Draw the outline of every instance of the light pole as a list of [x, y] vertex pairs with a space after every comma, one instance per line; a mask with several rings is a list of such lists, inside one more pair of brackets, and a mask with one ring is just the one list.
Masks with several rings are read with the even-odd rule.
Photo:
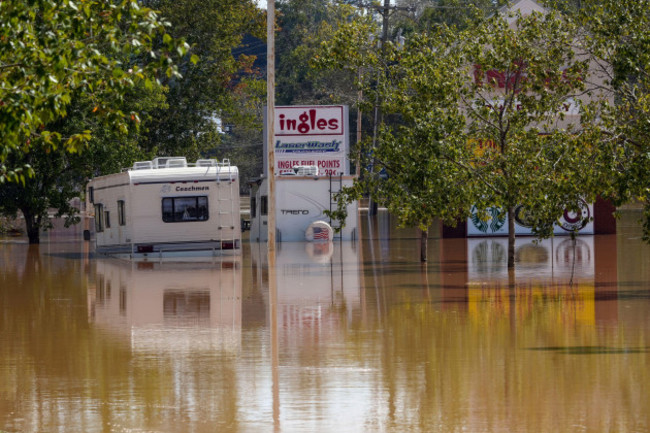
[[269, 294], [269, 310], [271, 350], [272, 389], [274, 432], [280, 432], [279, 372], [279, 361], [277, 303], [276, 258], [275, 176], [274, 139], [275, 116], [274, 112], [275, 104], [275, 40], [274, 36], [275, 28], [275, 0], [267, 0], [267, 123], [267, 155], [268, 161], [267, 180], [268, 184], [267, 207], [268, 211], [267, 226], [268, 233], [267, 242]]
[[274, 112], [275, 104], [275, 40], [274, 36], [275, 26], [275, 7], [274, 0], [267, 0], [267, 114], [267, 136], [268, 180], [268, 194], [267, 198], [268, 202], [268, 214], [267, 223], [268, 237], [267, 245], [269, 253], [275, 251], [276, 218], [275, 211], [275, 170], [274, 145], [274, 124], [275, 116]]

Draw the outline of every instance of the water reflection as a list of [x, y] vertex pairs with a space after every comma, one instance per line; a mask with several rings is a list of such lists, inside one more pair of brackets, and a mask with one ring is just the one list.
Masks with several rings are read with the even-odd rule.
[[[567, 237], [560, 237], [538, 241], [530, 238], [520, 238], [516, 243], [515, 254], [517, 283], [534, 279], [548, 283], [548, 282], [593, 279], [595, 259], [594, 255], [597, 241], [599, 248], [606, 248], [603, 244], [608, 243], [613, 244], [615, 237], [597, 236], [584, 236], [574, 239]], [[508, 274], [507, 269], [504, 265], [507, 259], [507, 238], [471, 238], [467, 240], [469, 276], [470, 280], [485, 280], [491, 282], [508, 280]]]
[[89, 284], [88, 297], [90, 322], [96, 327], [121, 336], [129, 341], [134, 351], [147, 351], [157, 353], [173, 351], [186, 351], [236, 350], [240, 345], [242, 303], [241, 294], [242, 290], [241, 257], [230, 257], [217, 260], [212, 266], [176, 263], [131, 262], [114, 259], [97, 259], [95, 279]]
[[568, 237], [535, 244], [525, 237], [517, 240], [517, 272], [509, 273], [504, 263], [505, 239], [430, 239], [428, 264], [420, 265], [416, 231], [396, 229], [389, 216], [382, 213], [362, 226], [362, 233], [378, 236], [353, 243], [312, 244], [280, 243], [274, 272], [269, 272], [266, 250], [257, 244], [244, 244], [243, 255], [210, 264], [136, 263], [92, 258], [75, 242], [45, 244], [36, 249], [11, 241], [0, 246], [0, 431], [175, 432], [347, 432], [646, 431], [650, 421], [650, 371], [650, 247], [641, 243], [633, 215], [622, 218], [618, 236], [580, 236], [574, 244]]
[[[359, 303], [359, 248], [357, 243], [349, 242], [298, 243], [289, 242], [278, 244], [276, 256], [276, 270], [278, 294], [278, 305], [287, 309], [280, 315], [286, 319], [295, 314], [313, 316], [312, 306], [321, 312], [316, 315], [325, 314], [323, 309], [351, 310], [357, 307]], [[267, 266], [267, 251], [258, 245], [253, 245], [251, 249], [252, 263], [256, 273], [264, 273]], [[308, 308], [304, 311], [300, 311], [302, 307]]]
[[460, 242], [450, 243], [450, 248], [443, 249], [441, 260], [444, 292], [447, 300], [468, 302], [468, 310], [477, 315], [479, 310], [494, 309], [493, 314], [511, 314], [519, 320], [524, 320], [535, 304], [543, 303], [546, 307], [545, 311], [549, 314], [553, 306], [562, 309], [554, 313], [568, 319], [565, 315], [570, 313], [574, 320], [585, 321], [591, 323], [616, 320], [618, 316], [617, 293], [617, 260], [616, 237], [612, 235], [586, 236], [573, 239], [560, 237], [539, 242], [528, 238], [518, 240], [515, 253], [517, 265], [513, 275], [507, 271], [505, 255], [508, 240], [496, 238], [463, 240], [466, 244], [466, 250]]

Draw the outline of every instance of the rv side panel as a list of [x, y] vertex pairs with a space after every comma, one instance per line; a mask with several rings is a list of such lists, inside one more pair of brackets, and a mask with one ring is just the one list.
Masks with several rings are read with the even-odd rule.
[[238, 182], [212, 180], [197, 182], [173, 182], [150, 184], [134, 184], [132, 188], [133, 200], [133, 243], [144, 243], [167, 242], [174, 243], [240, 239], [239, 188]]

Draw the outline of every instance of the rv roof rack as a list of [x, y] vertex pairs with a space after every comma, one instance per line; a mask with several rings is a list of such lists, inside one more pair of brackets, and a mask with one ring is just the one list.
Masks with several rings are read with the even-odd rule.
[[213, 159], [198, 159], [196, 162], [196, 166], [201, 167], [208, 167], [215, 166], [217, 161]]
[[139, 161], [134, 163], [132, 169], [135, 170], [152, 169], [153, 167], [153, 162], [151, 161]]
[[228, 158], [224, 158], [221, 162], [216, 159], [198, 159], [196, 163], [196, 166], [230, 166], [230, 161]]
[[213, 159], [199, 159], [194, 163], [187, 163], [186, 157], [157, 157], [150, 161], [141, 161], [135, 162], [131, 168], [122, 169], [123, 171], [130, 170], [158, 169], [171, 168], [176, 168], [192, 166], [201, 167], [230, 167], [230, 161], [227, 157], [220, 161]]
[[153, 159], [154, 168], [168, 168], [187, 167], [187, 161], [185, 157], [158, 157]]

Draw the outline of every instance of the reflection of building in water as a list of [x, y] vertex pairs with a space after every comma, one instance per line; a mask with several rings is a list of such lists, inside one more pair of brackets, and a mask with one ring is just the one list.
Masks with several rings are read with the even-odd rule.
[[106, 330], [129, 338], [133, 349], [139, 351], [210, 350], [220, 348], [228, 350], [239, 348], [242, 302], [241, 256], [220, 258], [211, 264], [133, 262], [114, 259], [97, 260], [95, 284], [89, 287], [89, 312], [91, 321], [97, 326]]
[[[359, 259], [358, 243], [343, 241], [339, 242], [305, 243], [287, 242], [277, 244], [276, 259], [276, 271], [278, 322], [280, 329], [293, 332], [301, 330], [311, 334], [316, 333], [324, 327], [338, 327], [342, 321], [346, 320], [359, 305]], [[265, 248], [252, 248], [253, 271], [259, 274], [266, 268], [267, 253]], [[299, 335], [293, 333], [287, 335]]]
[[548, 319], [574, 323], [594, 323], [598, 321], [617, 320], [617, 260], [615, 236], [600, 235], [596, 236], [583, 236], [573, 240], [569, 238], [557, 238], [536, 242], [530, 239], [518, 239], [516, 246], [516, 265], [514, 274], [509, 274], [506, 261], [507, 239], [497, 238], [466, 239], [450, 239], [444, 241], [441, 255], [443, 296], [448, 302], [464, 302], [472, 316], [482, 320], [487, 313], [490, 317], [512, 316], [523, 319], [539, 306], [543, 306]]
[[[517, 283], [538, 279], [546, 281], [563, 281], [587, 279], [593, 280], [595, 259], [593, 255], [594, 247], [594, 236], [582, 236], [574, 240], [564, 237], [547, 239], [536, 242], [529, 238], [517, 239], [515, 254]], [[507, 238], [472, 238], [467, 240], [468, 248], [468, 268], [470, 281], [486, 279], [492, 282], [499, 281], [508, 281], [507, 262]]]

